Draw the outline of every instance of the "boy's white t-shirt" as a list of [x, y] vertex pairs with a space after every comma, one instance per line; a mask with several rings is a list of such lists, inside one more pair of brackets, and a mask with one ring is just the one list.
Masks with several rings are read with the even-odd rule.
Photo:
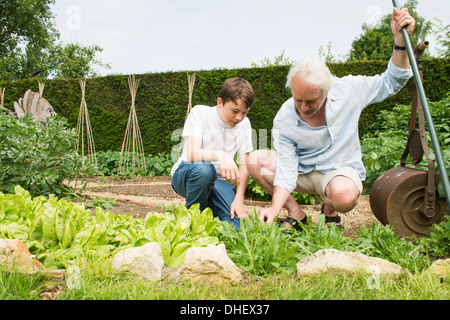
[[[190, 111], [183, 130], [182, 136], [184, 140], [183, 147], [183, 151], [180, 157], [171, 170], [172, 177], [182, 161], [188, 162], [187, 157], [187, 137], [193, 136], [202, 138], [202, 148], [206, 150], [217, 151], [224, 151], [234, 158], [236, 154], [248, 153], [253, 151], [252, 136], [252, 131], [249, 119], [246, 117], [238, 124], [234, 127], [230, 127], [221, 119], [217, 113], [217, 106], [213, 107], [201, 105], [197, 105]], [[211, 162], [215, 166], [218, 178], [222, 178], [218, 162]]]

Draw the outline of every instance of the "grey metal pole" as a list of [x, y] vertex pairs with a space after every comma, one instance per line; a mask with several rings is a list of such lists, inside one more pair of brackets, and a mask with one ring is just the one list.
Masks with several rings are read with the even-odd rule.
[[[410, 39], [405, 26], [401, 31], [403, 36], [411, 67], [414, 75], [415, 85], [416, 85], [421, 103], [428, 126], [430, 136], [436, 160], [444, 189], [446, 199], [448, 208], [450, 209], [450, 185], [445, 166], [438, 138], [435, 129], [425, 93], [420, 75], [416, 61]], [[398, 8], [397, 2], [396, 0], [392, 0], [394, 8]]]

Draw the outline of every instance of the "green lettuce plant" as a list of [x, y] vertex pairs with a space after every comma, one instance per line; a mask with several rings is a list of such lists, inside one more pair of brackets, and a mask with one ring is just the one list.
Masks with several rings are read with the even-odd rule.
[[151, 240], [161, 244], [164, 261], [170, 267], [178, 267], [184, 262], [184, 258], [187, 248], [217, 244], [219, 240], [215, 236], [219, 223], [214, 219], [210, 208], [200, 211], [197, 204], [188, 209], [181, 204], [171, 212], [161, 213], [148, 213], [145, 219], [133, 219], [132, 214], [114, 214], [101, 208], [97, 208], [94, 216], [83, 204], [75, 203], [51, 195], [47, 198], [43, 196], [34, 197], [20, 186], [16, 186], [14, 194], [5, 194], [0, 192], [0, 238], [18, 239], [26, 243], [32, 253], [47, 267], [65, 267], [72, 261], [80, 258], [99, 259], [110, 258], [120, 250], [131, 247], [141, 246]]
[[198, 204], [195, 204], [188, 209], [183, 205], [179, 204], [171, 213], [152, 213], [147, 215], [143, 223], [145, 230], [142, 236], [136, 240], [135, 246], [139, 246], [151, 241], [160, 243], [164, 260], [167, 266], [172, 267], [179, 267], [183, 263], [186, 252], [190, 247], [202, 247], [212, 244], [214, 245], [219, 243], [218, 238], [214, 236], [217, 230], [218, 225], [218, 221], [214, 220], [212, 211], [209, 207], [201, 212]]

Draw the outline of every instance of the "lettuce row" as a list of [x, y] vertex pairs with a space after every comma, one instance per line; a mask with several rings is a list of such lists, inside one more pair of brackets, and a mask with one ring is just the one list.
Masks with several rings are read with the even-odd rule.
[[34, 198], [20, 186], [16, 186], [13, 194], [4, 194], [0, 192], [0, 238], [18, 239], [26, 243], [32, 253], [47, 267], [64, 267], [72, 260], [83, 257], [102, 258], [109, 258], [119, 251], [126, 248], [140, 246], [148, 242], [157, 242], [161, 244], [163, 257], [167, 267], [178, 267], [183, 263], [185, 254], [188, 248], [216, 244], [220, 241], [215, 235], [218, 228], [218, 221], [213, 219], [213, 214], [209, 208], [201, 212], [198, 205], [193, 205], [189, 210], [181, 204], [171, 212], [161, 213], [148, 213], [145, 219], [135, 219], [129, 214], [114, 214], [97, 207], [94, 215], [81, 204], [73, 203], [51, 195], [47, 198], [40, 196]]

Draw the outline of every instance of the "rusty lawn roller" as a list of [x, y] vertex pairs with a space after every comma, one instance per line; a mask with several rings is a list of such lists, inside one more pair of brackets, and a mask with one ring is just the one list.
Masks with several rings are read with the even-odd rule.
[[[428, 180], [429, 172], [416, 168], [402, 167], [398, 167], [389, 170], [380, 175], [373, 185], [370, 194], [370, 204], [376, 218], [384, 225], [390, 225], [395, 233], [403, 237], [410, 237], [414, 235], [421, 237], [426, 235], [426, 233], [432, 231], [432, 225], [443, 221], [444, 215], [449, 215], [445, 199], [433, 195], [440, 180], [440, 175], [436, 172], [432, 172], [434, 183], [431, 197], [430, 197]], [[431, 199], [430, 204], [427, 198]]]
[[[413, 96], [410, 125], [408, 140], [405, 150], [401, 158], [401, 163], [400, 167], [390, 169], [379, 176], [372, 186], [370, 194], [370, 205], [375, 216], [383, 225], [390, 225], [396, 234], [408, 238], [414, 235], [420, 237], [432, 231], [432, 225], [443, 221], [445, 215], [450, 215], [449, 183], [439, 144], [427, 103], [422, 84], [423, 71], [422, 66], [422, 54], [429, 43], [426, 41], [420, 44], [413, 50], [405, 27], [402, 31], [414, 76], [415, 84], [413, 88]], [[427, 142], [425, 128], [425, 118], [427, 121], [428, 127], [439, 169], [439, 172], [435, 171], [435, 162], [429, 157], [430, 153]], [[442, 181], [445, 197], [440, 197], [437, 190], [438, 183]], [[427, 165], [420, 164], [425, 154], [428, 161]], [[419, 130], [416, 129], [417, 113], [419, 120]], [[416, 168], [419, 166], [427, 167], [427, 170]], [[407, 164], [413, 164], [414, 168], [406, 167]], [[408, 154], [412, 162], [407, 162]], [[392, 1], [396, 8], [396, 0]]]

